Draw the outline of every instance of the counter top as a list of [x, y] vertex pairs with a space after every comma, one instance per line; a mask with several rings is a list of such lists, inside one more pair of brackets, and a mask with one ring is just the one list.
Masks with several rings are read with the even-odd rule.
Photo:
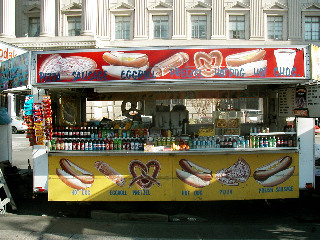
[[265, 154], [272, 153], [283, 153], [298, 152], [298, 147], [285, 147], [283, 148], [236, 148], [202, 149], [192, 149], [188, 151], [167, 151], [151, 152], [137, 151], [125, 150], [103, 151], [50, 151], [48, 155], [66, 156], [120, 156], [127, 155], [131, 156], [148, 155], [210, 155], [233, 154], [256, 154], [267, 153]]

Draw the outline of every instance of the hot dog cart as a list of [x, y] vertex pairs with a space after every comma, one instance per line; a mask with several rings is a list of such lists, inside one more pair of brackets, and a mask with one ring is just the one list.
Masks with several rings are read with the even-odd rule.
[[[28, 137], [33, 146], [34, 166], [34, 192], [48, 192], [49, 201], [195, 201], [297, 198], [300, 190], [314, 185], [314, 160], [313, 156], [314, 128], [313, 118], [309, 118], [306, 106], [306, 84], [310, 83], [309, 46], [259, 47], [186, 46], [174, 48], [153, 47], [147, 48], [73, 50], [32, 53], [30, 77], [33, 85], [33, 94], [26, 97], [25, 110], [25, 119], [29, 125]], [[86, 103], [93, 101], [120, 101], [119, 109], [122, 119], [109, 118], [106, 113], [95, 121], [88, 120]]]

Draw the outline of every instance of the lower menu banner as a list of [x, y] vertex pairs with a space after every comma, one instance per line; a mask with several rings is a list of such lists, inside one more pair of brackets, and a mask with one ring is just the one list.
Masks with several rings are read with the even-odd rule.
[[195, 201], [228, 200], [265, 199], [290, 198], [299, 198], [299, 184], [298, 153], [283, 154], [279, 153], [265, 153], [258, 154], [184, 155], [156, 155], [120, 156], [49, 156], [49, 187], [48, 192], [50, 201]]

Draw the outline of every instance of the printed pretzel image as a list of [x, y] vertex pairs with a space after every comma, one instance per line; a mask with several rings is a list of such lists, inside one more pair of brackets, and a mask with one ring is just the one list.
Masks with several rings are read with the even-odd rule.
[[209, 53], [201, 52], [196, 52], [194, 55], [194, 63], [196, 67], [196, 68], [201, 70], [201, 75], [203, 75], [205, 77], [210, 77], [214, 76], [216, 68], [220, 68], [220, 67], [222, 63], [223, 57], [221, 52], [217, 50], [214, 50]]
[[[145, 164], [141, 161], [136, 159], [130, 162], [128, 166], [129, 171], [133, 178], [129, 184], [129, 187], [132, 187], [135, 183], [142, 189], [147, 189], [151, 188], [153, 184], [157, 184], [160, 188], [161, 184], [157, 179], [158, 175], [161, 169], [161, 166], [158, 160], [153, 159], [149, 161]], [[137, 175], [136, 168], [140, 169], [141, 173], [139, 176]], [[152, 167], [154, 168], [152, 173], [153, 174], [149, 175], [149, 171]]]

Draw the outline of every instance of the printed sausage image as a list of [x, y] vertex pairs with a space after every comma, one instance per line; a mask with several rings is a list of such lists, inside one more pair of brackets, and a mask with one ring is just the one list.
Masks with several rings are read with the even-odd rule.
[[295, 168], [294, 166], [290, 167], [292, 163], [292, 159], [290, 156], [286, 156], [279, 159], [273, 161], [261, 167], [256, 169], [253, 175], [254, 179], [260, 184], [265, 187], [271, 187], [276, 186], [284, 182], [290, 178], [293, 175]]
[[254, 75], [254, 69], [259, 69], [267, 67], [267, 60], [263, 60], [267, 52], [263, 49], [255, 49], [257, 50], [248, 51], [230, 55], [226, 57], [226, 63], [228, 68], [237, 69], [240, 71], [243, 70], [244, 74], [244, 77], [248, 77]]
[[74, 189], [83, 190], [90, 188], [94, 181], [94, 175], [91, 173], [80, 167], [69, 160], [67, 159], [61, 159], [59, 163], [62, 169], [56, 169], [56, 173], [61, 180], [62, 181], [68, 186]]
[[180, 159], [179, 164], [182, 169], [183, 170], [177, 169], [176, 170], [176, 174], [179, 179], [183, 182], [193, 187], [198, 188], [202, 188], [209, 185], [213, 177], [212, 176], [212, 172], [211, 170], [198, 165], [186, 159]]
[[126, 74], [129, 70], [132, 74], [132, 72], [136, 72], [138, 74], [144, 72], [149, 68], [149, 64], [148, 57], [146, 54], [136, 53], [130, 53], [113, 51], [111, 52], [105, 52], [102, 57], [105, 62], [111, 65], [107, 66], [102, 66], [102, 70], [107, 71], [107, 74], [113, 77], [121, 79], [123, 73]]

